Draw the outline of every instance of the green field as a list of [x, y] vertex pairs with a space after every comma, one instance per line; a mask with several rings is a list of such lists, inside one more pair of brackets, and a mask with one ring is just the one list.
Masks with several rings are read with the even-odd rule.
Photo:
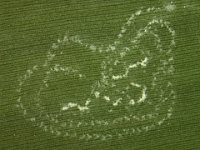
[[33, 149], [42, 150], [50, 149], [55, 150], [80, 150], [84, 149], [115, 150], [199, 150], [200, 146], [200, 65], [200, 0], [191, 0], [172, 1], [166, 0], [129, 0], [125, 1], [119, 0], [104, 1], [100, 0], [88, 0], [84, 1], [76, 0], [34, 1], [16, 0], [18, 1], [2, 0], [0, 4], [0, 150], [29, 150]]

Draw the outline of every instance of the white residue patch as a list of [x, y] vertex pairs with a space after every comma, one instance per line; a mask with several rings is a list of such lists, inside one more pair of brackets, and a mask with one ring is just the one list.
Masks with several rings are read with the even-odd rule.
[[104, 96], [104, 98], [106, 101], [110, 101], [110, 100], [109, 96]]
[[142, 86], [141, 85], [133, 82], [129, 83], [133, 86], [138, 87], [138, 88]]
[[176, 9], [176, 5], [174, 5], [171, 1], [171, 3], [166, 5], [165, 8], [166, 11], [171, 12], [175, 10]]
[[112, 77], [113, 80], [118, 80], [123, 78], [123, 76], [119, 75], [115, 76], [114, 74]]
[[78, 106], [77, 103], [70, 103], [72, 102], [69, 103], [65, 106], [62, 107], [63, 112], [64, 111], [69, 109], [70, 108], [77, 107]]
[[142, 91], [142, 96], [138, 101], [138, 103], [141, 103], [145, 101], [147, 97], [146, 92], [146, 91], [147, 90], [145, 86]]
[[96, 91], [95, 90], [95, 94], [94, 92], [96, 98], [99, 98], [100, 92]]
[[62, 111], [65, 111], [71, 108], [77, 107], [75, 108], [79, 109], [79, 111], [84, 111], [90, 109], [86, 106], [83, 106], [79, 105], [76, 103], [69, 102], [69, 103], [61, 108]]
[[95, 51], [96, 50], [96, 46], [92, 45], [89, 47], [92, 51]]
[[135, 102], [132, 98], [129, 102], [130, 105], [134, 105], [135, 103]]
[[116, 100], [113, 104], [113, 106], [118, 106], [119, 103], [121, 103], [122, 98], [120, 98]]

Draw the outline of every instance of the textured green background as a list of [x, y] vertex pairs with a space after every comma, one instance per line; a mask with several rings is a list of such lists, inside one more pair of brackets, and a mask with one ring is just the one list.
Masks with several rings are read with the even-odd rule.
[[8, 149], [21, 150], [37, 149], [41, 150], [50, 149], [102, 149], [118, 149], [122, 150], [131, 149], [135, 150], [139, 149], [178, 150], [196, 150], [200, 149], [200, 57], [200, 0], [183, 0], [173, 1], [176, 6], [176, 10], [169, 16], [171, 23], [176, 31], [176, 47], [174, 51], [176, 72], [175, 75], [175, 83], [177, 96], [174, 115], [170, 121], [156, 130], [146, 133], [122, 139], [103, 142], [94, 141], [89, 143], [85, 142], [78, 142], [74, 140], [67, 140], [62, 138], [54, 137], [50, 134], [44, 132], [37, 128], [33, 127], [31, 123], [27, 122], [14, 106], [16, 102], [16, 96], [17, 78], [24, 73], [27, 69], [40, 62], [45, 58], [46, 52], [54, 41], [66, 31], [76, 35], [80, 35], [85, 39], [91, 43], [109, 43], [114, 39], [125, 19], [142, 6], [149, 7], [156, 6], [162, 6], [171, 1], [153, 0], [112, 0], [108, 1], [104, 0], [56, 0], [52, 1], [38, 0], [13, 0], [7, 1], [1, 0], [0, 3], [0, 150]]

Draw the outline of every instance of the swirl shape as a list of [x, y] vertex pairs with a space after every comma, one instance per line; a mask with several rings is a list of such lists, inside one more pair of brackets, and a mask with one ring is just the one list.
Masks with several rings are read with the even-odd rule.
[[[164, 10], [157, 8], [148, 8], [139, 10], [133, 14], [122, 27], [117, 39], [111, 44], [105, 47], [99, 47], [85, 43], [77, 36], [64, 36], [63, 40], [58, 40], [47, 53], [47, 58], [43, 64], [34, 66], [25, 73], [19, 80], [19, 87], [17, 91], [19, 95], [17, 107], [19, 107], [25, 117], [37, 126], [58, 136], [72, 137], [76, 137], [87, 140], [94, 139], [99, 139], [103, 140], [111, 138], [117, 138], [150, 130], [162, 124], [171, 117], [173, 109], [175, 94], [171, 80], [174, 71], [172, 50], [175, 45], [175, 32], [170, 25], [170, 23], [164, 20], [162, 16], [156, 15]], [[71, 48], [80, 50], [83, 59], [80, 61], [81, 55], [77, 57], [70, 54], [66, 54], [66, 50]], [[104, 54], [105, 58], [99, 63], [95, 60], [97, 54]], [[144, 16], [148, 14], [148, 20], [137, 19]], [[97, 63], [97, 67], [90, 68], [92, 65], [91, 61]], [[51, 97], [57, 98], [54, 100], [50, 100]], [[84, 60], [88, 57], [89, 61]], [[70, 90], [66, 89], [66, 85]], [[78, 93], [84, 93], [79, 95]]]

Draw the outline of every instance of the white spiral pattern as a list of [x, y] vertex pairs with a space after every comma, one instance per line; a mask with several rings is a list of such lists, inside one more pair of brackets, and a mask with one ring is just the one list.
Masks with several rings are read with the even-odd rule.
[[[34, 123], [45, 131], [48, 131], [57, 136], [74, 137], [87, 140], [94, 139], [106, 140], [112, 138], [118, 138], [129, 135], [140, 133], [144, 131], [148, 131], [162, 124], [171, 117], [173, 109], [175, 94], [172, 83], [171, 78], [174, 72], [173, 61], [173, 55], [172, 50], [175, 45], [175, 32], [170, 25], [170, 23], [166, 21], [160, 16], [155, 16], [165, 10], [158, 8], [150, 8], [146, 9], [142, 9], [131, 15], [127, 22], [123, 25], [117, 39], [113, 43], [106, 47], [98, 47], [94, 45], [86, 44], [77, 36], [67, 36], [53, 44], [52, 49], [48, 51], [47, 58], [43, 64], [34, 66], [25, 73], [19, 80], [19, 87], [17, 91], [19, 95], [17, 107], [21, 110], [26, 119]], [[44, 91], [49, 88], [49, 83], [57, 74], [61, 74], [68, 78], [72, 78], [81, 82], [88, 78], [78, 67], [66, 66], [55, 62], [55, 57], [63, 57], [63, 47], [71, 44], [75, 44], [87, 49], [96, 54], [105, 54], [105, 58], [100, 65], [102, 70], [99, 81], [95, 81], [88, 90], [90, 94], [84, 97], [80, 100], [76, 102], [60, 103], [59, 106], [52, 106], [53, 108], [59, 107], [58, 111], [53, 112], [48, 105], [44, 105], [42, 98], [45, 96]], [[130, 28], [133, 28], [139, 17], [143, 16], [147, 14], [153, 15], [151, 20], [147, 23], [145, 27], [138, 29], [134, 36], [130, 35]], [[150, 35], [154, 42], [153, 45], [156, 49], [145, 50], [143, 46], [142, 40]], [[169, 45], [165, 46], [159, 34], [159, 29], [163, 29], [169, 34], [170, 40]], [[145, 77], [140, 77], [143, 73]], [[32, 86], [28, 85], [33, 82]], [[132, 56], [136, 57], [136, 59], [131, 57]], [[148, 74], [150, 69], [151, 74]], [[51, 92], [45, 94], [51, 94]]]

